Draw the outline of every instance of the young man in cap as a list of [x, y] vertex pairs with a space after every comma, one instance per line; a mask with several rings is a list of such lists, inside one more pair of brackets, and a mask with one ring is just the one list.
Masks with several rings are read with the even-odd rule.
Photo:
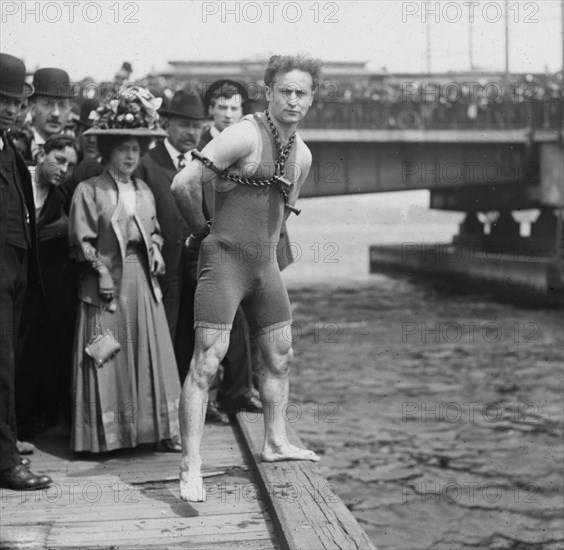
[[33, 88], [25, 83], [25, 66], [21, 60], [11, 55], [0, 53], [0, 326], [2, 332], [0, 346], [0, 487], [15, 490], [28, 490], [41, 489], [50, 485], [53, 480], [48, 476], [34, 474], [28, 469], [29, 460], [21, 458], [17, 450], [15, 408], [15, 349], [28, 277], [28, 261], [37, 267], [34, 205], [31, 178], [24, 161], [7, 136], [7, 130], [14, 124], [24, 97], [29, 97], [33, 92]]
[[175, 94], [169, 107], [160, 109], [159, 114], [164, 121], [163, 126], [169, 135], [142, 158], [135, 174], [148, 183], [155, 197], [157, 214], [164, 240], [163, 253], [166, 268], [166, 272], [159, 280], [163, 294], [163, 299], [171, 336], [174, 346], [181, 383], [185, 379], [194, 347], [193, 326], [193, 300], [196, 284], [189, 275], [188, 271], [185, 242], [190, 233], [190, 228], [181, 215], [170, 189], [174, 176], [191, 160], [190, 151], [196, 148], [200, 140], [206, 115], [200, 98], [196, 93], [179, 90]]
[[226, 128], [239, 122], [243, 116], [244, 105], [248, 98], [245, 86], [238, 82], [232, 80], [224, 79], [213, 82], [206, 91], [204, 101], [209, 114], [212, 118], [212, 123], [207, 130], [204, 131], [199, 146], [200, 150], [204, 148], [210, 141], [216, 137]]
[[[319, 81], [320, 63], [304, 57], [272, 56], [265, 75], [268, 110], [264, 113], [258, 113], [225, 130], [202, 151], [201, 164], [193, 162], [174, 179], [172, 189], [184, 216], [194, 231], [190, 241], [203, 241], [200, 257], [200, 271], [195, 302], [196, 347], [187, 380], [182, 389], [180, 416], [183, 452], [180, 470], [180, 492], [182, 500], [205, 501], [205, 490], [201, 473], [200, 447], [203, 430], [203, 408], [209, 386], [229, 345], [229, 336], [237, 307], [242, 304], [252, 333], [257, 340], [264, 358], [264, 367], [260, 377], [260, 391], [264, 408], [265, 438], [261, 457], [263, 461], [300, 460], [320, 460], [314, 452], [294, 446], [288, 441], [284, 417], [289, 391], [289, 369], [292, 356], [292, 345], [289, 337], [292, 320], [290, 303], [273, 250], [278, 242], [282, 223], [290, 213], [311, 166], [311, 153], [295, 130], [313, 102], [314, 91]], [[214, 181], [216, 210], [211, 230], [201, 208], [202, 182]]]
[[33, 119], [32, 129], [33, 137], [30, 147], [26, 155], [26, 161], [32, 164], [37, 164], [37, 157], [42, 154], [43, 145], [49, 136], [62, 133], [66, 127], [71, 111], [71, 100], [74, 94], [68, 73], [62, 69], [54, 68], [44, 68], [36, 71], [33, 78], [33, 85], [35, 91], [31, 98], [31, 112]]

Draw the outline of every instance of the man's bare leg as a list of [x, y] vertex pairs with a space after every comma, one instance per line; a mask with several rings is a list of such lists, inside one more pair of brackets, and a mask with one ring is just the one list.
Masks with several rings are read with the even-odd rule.
[[180, 468], [180, 497], [184, 500], [195, 502], [205, 501], [206, 497], [201, 471], [201, 463], [200, 448], [204, 425], [205, 413], [210, 385], [229, 346], [229, 330], [223, 330], [204, 328], [197, 328], [195, 335], [195, 350], [188, 375], [182, 388], [179, 413], [182, 447], [182, 458]]
[[294, 446], [288, 441], [284, 416], [288, 402], [290, 365], [293, 355], [292, 345], [289, 339], [290, 333], [287, 327], [279, 327], [259, 336], [258, 342], [263, 354], [263, 369], [260, 375], [260, 391], [264, 409], [265, 437], [263, 449], [261, 456], [263, 461], [270, 462], [289, 460], [304, 460], [317, 461], [321, 459], [312, 451]]

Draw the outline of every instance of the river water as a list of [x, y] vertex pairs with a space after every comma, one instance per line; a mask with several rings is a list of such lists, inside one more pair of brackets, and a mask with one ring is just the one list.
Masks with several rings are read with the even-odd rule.
[[455, 294], [437, 284], [424, 283], [410, 277], [367, 273], [369, 244], [448, 241], [456, 231], [460, 215], [429, 213], [416, 209], [396, 211], [377, 196], [302, 200], [303, 215], [289, 222], [289, 232], [300, 260], [284, 272], [294, 310], [295, 361], [292, 369], [289, 417], [304, 440], [323, 457], [319, 467], [332, 484], [327, 489], [342, 498], [379, 549], [469, 548], [554, 550], [564, 548], [563, 493], [563, 327], [561, 311], [529, 308], [496, 302], [486, 294]]

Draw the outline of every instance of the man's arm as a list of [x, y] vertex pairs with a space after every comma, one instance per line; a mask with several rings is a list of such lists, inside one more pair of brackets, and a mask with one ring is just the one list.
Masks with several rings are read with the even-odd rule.
[[[216, 177], [216, 173], [193, 158], [184, 169], [175, 176], [171, 189], [181, 213], [195, 235], [207, 232], [207, 223], [202, 210], [202, 185]], [[243, 160], [252, 152], [253, 144], [252, 126], [248, 123], [243, 123], [228, 128], [206, 146], [201, 154], [211, 160], [218, 169], [224, 170]]]
[[210, 175], [206, 173], [211, 171], [204, 166], [204, 165], [192, 159], [187, 166], [174, 177], [171, 187], [171, 191], [175, 199], [180, 212], [187, 223], [193, 234], [201, 234], [205, 232], [207, 227], [207, 223], [202, 210], [202, 181]]

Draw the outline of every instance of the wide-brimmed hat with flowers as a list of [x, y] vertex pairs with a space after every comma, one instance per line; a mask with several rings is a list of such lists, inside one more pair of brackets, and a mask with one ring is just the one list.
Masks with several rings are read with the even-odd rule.
[[158, 125], [159, 116], [158, 111], [162, 102], [162, 98], [157, 98], [146, 89], [129, 83], [120, 88], [118, 92], [90, 113], [89, 118], [92, 122], [92, 127], [84, 132], [84, 135], [118, 135], [142, 137], [166, 137], [168, 133]]

